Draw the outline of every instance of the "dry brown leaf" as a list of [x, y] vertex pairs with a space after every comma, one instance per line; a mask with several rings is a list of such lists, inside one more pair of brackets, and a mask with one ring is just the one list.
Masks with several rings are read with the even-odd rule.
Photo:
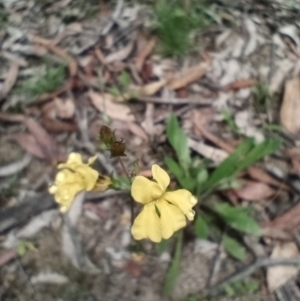
[[133, 90], [140, 96], [149, 96], [153, 95], [159, 91], [162, 87], [166, 85], [167, 81], [168, 80], [163, 79], [162, 80], [150, 83], [145, 85], [141, 87], [137, 87]]
[[269, 222], [266, 226], [283, 230], [288, 230], [290, 231], [297, 228], [300, 224], [300, 203], [293, 207], [282, 215]]
[[274, 239], [282, 241], [292, 241], [294, 238], [292, 234], [282, 230], [276, 228], [268, 227], [264, 227], [261, 232], [262, 236], [265, 237]]
[[132, 114], [129, 107], [125, 105], [113, 102], [113, 96], [109, 94], [103, 94], [97, 93], [91, 90], [87, 93], [90, 98], [92, 103], [99, 111], [104, 113], [106, 114], [113, 119], [130, 122], [134, 122], [135, 118]]
[[0, 258], [0, 267], [4, 265], [11, 260], [17, 256], [17, 254], [16, 250], [12, 249], [10, 250], [6, 250], [2, 252], [1, 251]]
[[64, 50], [59, 47], [55, 45], [58, 42], [55, 40], [48, 40], [37, 36], [33, 36], [32, 39], [35, 43], [43, 45], [47, 50], [49, 50], [55, 54], [59, 57], [67, 61], [69, 65], [69, 68], [70, 76], [73, 77], [77, 74], [78, 68], [76, 61]]
[[[285, 284], [288, 280], [297, 275], [299, 268], [294, 266], [280, 265], [281, 266], [269, 267], [267, 270], [267, 280], [269, 291], [272, 292], [279, 288], [281, 286]], [[282, 259], [287, 258], [285, 259], [291, 258], [300, 257], [300, 254], [297, 245], [293, 242], [285, 242], [287, 243], [277, 244], [272, 251], [271, 258], [274, 259], [278, 258]]]
[[230, 83], [223, 88], [225, 91], [232, 90], [237, 90], [250, 87], [254, 85], [257, 82], [253, 79], [243, 79]]
[[13, 136], [13, 139], [24, 149], [29, 153], [33, 155], [38, 158], [43, 159], [47, 159], [44, 153], [39, 145], [33, 135], [29, 134], [17, 134]]
[[58, 120], [54, 120], [46, 118], [45, 117], [42, 121], [42, 124], [48, 131], [57, 133], [68, 132], [76, 132], [78, 128], [76, 124], [73, 122], [65, 122]]
[[0, 91], [0, 102], [4, 99], [5, 99], [8, 94], [14, 85], [17, 79], [19, 71], [19, 65], [16, 63], [14, 61], [11, 65], [7, 75], [4, 83], [1, 90]]
[[274, 177], [270, 176], [267, 172], [262, 169], [258, 167], [252, 166], [247, 169], [248, 174], [254, 179], [260, 181], [264, 183], [278, 187], [278, 188], [283, 190], [290, 191], [290, 187], [288, 186], [284, 183], [275, 179]]
[[157, 41], [156, 37], [153, 37], [148, 43], [144, 49], [139, 53], [136, 62], [136, 68], [138, 72], [141, 72], [143, 66], [146, 59], [152, 52], [156, 45]]
[[210, 62], [206, 61], [201, 63], [197, 66], [191, 68], [187, 70], [182, 74], [175, 76], [175, 78], [171, 79], [169, 83], [168, 82], [168, 87], [173, 90], [179, 89], [188, 85], [194, 82], [200, 78], [208, 71], [210, 66]]
[[127, 126], [130, 131], [135, 135], [146, 141], [148, 141], [148, 137], [144, 130], [143, 131], [142, 127], [135, 123], [128, 123]]
[[128, 58], [128, 57], [131, 53], [134, 47], [134, 41], [131, 41], [123, 48], [115, 52], [108, 55], [105, 59], [105, 63], [108, 64], [118, 61], [122, 61]]
[[57, 116], [60, 118], [65, 119], [69, 119], [73, 117], [75, 112], [75, 106], [73, 100], [69, 98], [64, 100], [58, 97], [54, 99], [54, 102]]
[[97, 58], [100, 62], [101, 64], [105, 65], [106, 61], [105, 62], [105, 58], [101, 50], [102, 49], [97, 48], [96, 50], [95, 48], [95, 54]]
[[0, 120], [10, 122], [23, 122], [25, 118], [25, 116], [20, 114], [10, 114], [2, 112], [0, 112]]
[[58, 151], [57, 150], [57, 146], [55, 142], [52, 138], [39, 123], [37, 123], [34, 119], [30, 118], [26, 118], [23, 123], [25, 124], [27, 128], [31, 133], [34, 138], [38, 144], [44, 155], [45, 159], [46, 159], [52, 162], [56, 160], [57, 158]]
[[300, 113], [300, 77], [297, 77], [286, 82], [285, 87], [284, 97], [280, 112], [280, 120], [282, 125], [291, 133], [296, 135], [300, 133], [300, 117], [299, 119]]
[[287, 154], [290, 158], [292, 162], [293, 167], [296, 173], [300, 174], [300, 148], [298, 147], [294, 147], [287, 150]]
[[275, 191], [267, 185], [263, 183], [254, 181], [244, 181], [244, 184], [242, 188], [234, 190], [234, 192], [239, 198], [251, 201], [261, 201], [274, 195]]

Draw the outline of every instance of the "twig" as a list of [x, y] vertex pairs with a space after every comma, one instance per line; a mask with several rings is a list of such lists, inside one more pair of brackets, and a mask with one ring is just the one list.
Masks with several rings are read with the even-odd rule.
[[213, 281], [214, 277], [216, 274], [218, 269], [219, 269], [222, 258], [221, 259], [222, 252], [222, 248], [224, 237], [227, 231], [227, 229], [225, 229], [222, 234], [222, 236], [220, 242], [219, 242], [216, 254], [213, 259], [214, 263], [211, 269], [210, 268], [210, 273], [208, 278], [207, 281], [207, 287], [211, 287], [211, 285]]
[[212, 296], [218, 293], [221, 289], [230, 284], [239, 280], [241, 280], [251, 275], [261, 268], [274, 266], [281, 265], [300, 265], [300, 259], [299, 257], [297, 258], [287, 258], [289, 259], [283, 258], [282, 259], [278, 258], [274, 259], [270, 258], [266, 258], [258, 259], [252, 264], [247, 267], [243, 271], [237, 272], [233, 274], [226, 279], [221, 281], [204, 292], [205, 297], [206, 296]]
[[[133, 225], [134, 215], [134, 205], [133, 198], [131, 198], [130, 206], [131, 216], [131, 225]], [[118, 157], [120, 163], [125, 174], [129, 181], [131, 181], [131, 179], [126, 169], [122, 159], [121, 157]]]
[[36, 293], [36, 292], [26, 272], [23, 267], [23, 266], [19, 257], [16, 257], [16, 260], [20, 269], [22, 275], [25, 280], [30, 291], [30, 294], [34, 296]]

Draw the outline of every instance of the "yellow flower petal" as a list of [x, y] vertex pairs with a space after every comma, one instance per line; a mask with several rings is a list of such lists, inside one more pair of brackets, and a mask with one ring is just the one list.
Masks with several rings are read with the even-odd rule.
[[[55, 182], [49, 189], [50, 193], [54, 194], [55, 201], [59, 204], [62, 212], [64, 212], [68, 210], [73, 202], [75, 197], [77, 193], [84, 190], [89, 191], [93, 189], [99, 177], [99, 173], [87, 164], [82, 162], [82, 158], [81, 154], [75, 153], [71, 153], [66, 163], [58, 165], [58, 168], [61, 169], [56, 176]], [[89, 159], [89, 163], [93, 163], [97, 156], [95, 156]]]
[[156, 164], [152, 165], [152, 175], [153, 177], [156, 181], [162, 190], [163, 191], [165, 191], [168, 186], [169, 186], [170, 182], [170, 178], [166, 171], [161, 168], [161, 167]]
[[55, 185], [53, 185], [49, 187], [48, 190], [50, 194], [54, 194], [57, 190], [57, 186]]
[[162, 238], [161, 234], [160, 221], [160, 220], [156, 212], [155, 205], [154, 203], [149, 203], [144, 206], [141, 212], [136, 218], [131, 229], [131, 232], [134, 238], [137, 240], [148, 238], [154, 242], [160, 242]]
[[159, 199], [161, 200], [157, 201], [156, 205], [160, 213], [161, 228], [162, 236], [164, 239], [168, 239], [172, 236], [174, 232], [185, 226], [186, 226], [186, 220], [185, 216], [181, 210], [177, 207], [173, 205], [162, 199]]
[[60, 186], [54, 194], [56, 202], [60, 205], [62, 211], [63, 210], [62, 207], [66, 209], [67, 210], [69, 209], [73, 202], [76, 194], [83, 190], [84, 190], [84, 185], [81, 184], [83, 183], [73, 183], [69, 184], [65, 184]]
[[87, 165], [81, 165], [76, 168], [76, 172], [82, 176], [82, 180], [84, 181], [85, 185], [85, 190], [89, 191], [93, 189], [98, 178], [99, 174], [98, 172]]
[[100, 178], [99, 176], [95, 185], [92, 190], [95, 191], [106, 191], [104, 190], [108, 189], [109, 185], [112, 183], [110, 177], [106, 176], [100, 176]]
[[134, 200], [139, 203], [146, 204], [154, 200], [159, 198], [162, 194], [163, 192], [157, 183], [154, 182], [142, 176], [136, 176], [133, 181], [131, 189], [131, 193]]
[[96, 160], [98, 156], [96, 155], [88, 159], [88, 163], [86, 164], [90, 165], [93, 164]]
[[163, 198], [169, 202], [176, 206], [186, 215], [188, 215], [197, 202], [197, 199], [187, 190], [184, 189], [180, 189], [175, 191], [170, 192], [166, 192], [163, 194]]
[[75, 163], [81, 164], [83, 163], [82, 159], [82, 155], [78, 153], [71, 153], [69, 156], [67, 161], [66, 164], [70, 164]]

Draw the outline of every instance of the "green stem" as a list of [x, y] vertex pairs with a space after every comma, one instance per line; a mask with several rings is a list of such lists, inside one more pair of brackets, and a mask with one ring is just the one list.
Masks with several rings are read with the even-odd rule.
[[[131, 179], [126, 169], [123, 161], [121, 157], [118, 157], [120, 164], [129, 181], [131, 182]], [[132, 197], [131, 199], [130, 207], [131, 215], [131, 225], [133, 225], [134, 215], [134, 202]]]

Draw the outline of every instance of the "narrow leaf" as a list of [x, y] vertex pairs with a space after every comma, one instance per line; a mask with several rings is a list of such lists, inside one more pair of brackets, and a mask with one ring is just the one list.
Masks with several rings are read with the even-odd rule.
[[194, 228], [195, 226], [195, 232], [198, 237], [204, 239], [206, 239], [208, 235], [208, 225], [206, 221], [200, 216], [198, 216], [195, 222]]
[[167, 124], [167, 137], [169, 142], [175, 151], [178, 158], [180, 164], [183, 168], [186, 172], [191, 162], [190, 152], [188, 147], [187, 138], [186, 134], [183, 131], [180, 127], [177, 117], [173, 114], [169, 117]]
[[179, 231], [176, 244], [175, 253], [170, 267], [167, 274], [164, 285], [163, 292], [163, 296], [166, 297], [170, 296], [170, 295], [176, 284], [177, 278], [179, 274], [180, 268], [180, 263], [182, 248], [183, 236], [182, 231]]
[[227, 253], [236, 259], [241, 260], [245, 259], [245, 254], [246, 256], [245, 249], [237, 240], [236, 240], [229, 236], [225, 235], [223, 242], [224, 247]]
[[228, 225], [234, 229], [247, 233], [258, 236], [260, 235], [260, 228], [256, 221], [250, 217], [247, 208], [235, 207], [228, 205], [230, 204], [223, 203], [221, 204], [216, 204], [214, 207], [215, 212], [218, 213], [227, 224]]

